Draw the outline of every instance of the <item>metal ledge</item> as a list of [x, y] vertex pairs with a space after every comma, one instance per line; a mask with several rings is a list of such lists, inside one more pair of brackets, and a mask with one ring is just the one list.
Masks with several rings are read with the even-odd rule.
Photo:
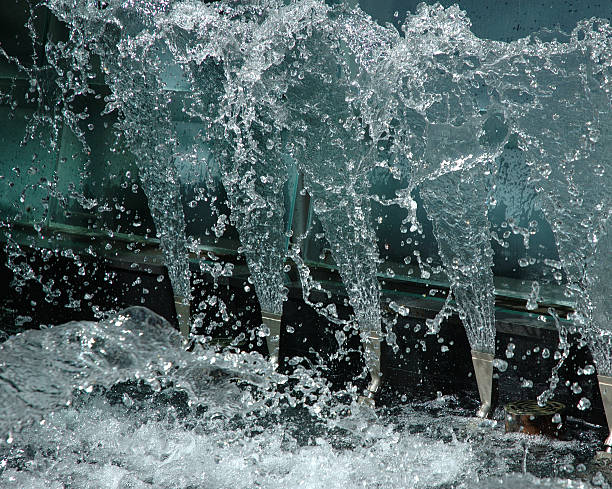
[[[12, 236], [21, 245], [36, 248], [71, 248], [77, 253], [88, 254], [106, 260], [116, 267], [144, 273], [162, 274], [164, 267], [163, 255], [159, 247], [159, 240], [143, 236], [115, 233], [111, 235], [107, 232], [60, 224], [53, 224], [42, 228], [40, 234], [34, 230], [33, 225], [27, 222], [12, 222]], [[382, 286], [381, 305], [391, 311], [387, 304], [393, 301], [398, 305], [409, 308], [411, 318], [432, 318], [443, 306], [449, 285], [440, 281], [426, 282], [420, 279], [405, 280], [401, 277], [390, 278], [379, 274]], [[553, 301], [533, 311], [526, 310], [526, 298], [505, 296], [503, 289], [501, 294], [496, 290], [496, 325], [498, 331], [530, 337], [541, 337], [539, 330], [557, 330], [547, 311], [547, 307], [554, 307], [564, 320], [573, 310], [566, 301]], [[249, 271], [237, 251], [232, 249], [205, 245], [199, 245], [189, 258], [194, 265], [203, 261], [213, 263], [205, 257], [210, 251], [221, 259], [235, 263], [233, 280], [242, 281], [248, 277]], [[335, 296], [344, 298], [347, 293], [334, 266], [308, 262], [314, 278]], [[292, 296], [301, 297], [301, 284], [296, 280], [286, 283]], [[562, 295], [561, 290], [553, 290], [548, 299]], [[509, 279], [501, 278], [507, 287], [514, 283]], [[291, 277], [296, 277], [297, 273], [293, 270], [287, 274]], [[526, 282], [516, 280], [517, 289]], [[294, 262], [287, 262], [292, 268]], [[131, 244], [133, 249], [126, 249]]]

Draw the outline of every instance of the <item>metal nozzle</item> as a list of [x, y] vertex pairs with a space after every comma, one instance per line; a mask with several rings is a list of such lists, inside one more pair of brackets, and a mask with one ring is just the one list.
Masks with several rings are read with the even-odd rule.
[[188, 299], [184, 297], [180, 296], [174, 296], [175, 306], [177, 318], [179, 329], [181, 333], [185, 339], [189, 339], [191, 327], [190, 318], [190, 303]]
[[610, 376], [598, 375], [599, 386], [604, 408], [609, 430], [609, 434], [604, 443], [604, 451], [607, 453], [612, 453], [612, 377]]
[[276, 367], [279, 362], [279, 350], [281, 327], [281, 319], [282, 315], [280, 314], [262, 310], [262, 321], [265, 326], [267, 326], [270, 332], [266, 338], [267, 345], [271, 363]]
[[481, 418], [486, 418], [490, 414], [492, 407], [492, 394], [493, 372], [493, 362], [494, 356], [493, 354], [472, 350], [471, 353], [480, 398], [481, 402], [481, 406], [477, 412], [477, 416]]
[[380, 388], [382, 377], [380, 365], [381, 349], [379, 332], [371, 332], [365, 340], [364, 343], [365, 357], [366, 365], [370, 374], [370, 381], [367, 389], [366, 396], [371, 399], [373, 398]]

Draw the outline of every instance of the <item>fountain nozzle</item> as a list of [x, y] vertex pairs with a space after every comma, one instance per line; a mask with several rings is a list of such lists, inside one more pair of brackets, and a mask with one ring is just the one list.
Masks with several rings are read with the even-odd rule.
[[380, 359], [381, 353], [380, 338], [378, 332], [371, 332], [365, 342], [365, 350], [366, 362], [371, 378], [371, 379], [368, 385], [368, 397], [372, 396], [376, 394], [380, 386], [382, 378], [380, 366]]
[[382, 381], [382, 377], [380, 365], [381, 348], [380, 345], [380, 337], [378, 332], [373, 331], [363, 340], [364, 352], [366, 366], [370, 375], [370, 381], [367, 388], [364, 393], [364, 395], [359, 397], [359, 402], [364, 405], [374, 407], [375, 403], [375, 397], [380, 387]]
[[276, 367], [279, 365], [279, 358], [281, 326], [281, 320], [282, 314], [262, 310], [261, 314], [263, 324], [268, 327], [269, 333], [266, 338], [267, 345], [271, 363]]
[[490, 353], [480, 352], [482, 351], [472, 350], [471, 353], [481, 404], [480, 408], [477, 412], [477, 416], [481, 418], [487, 418], [492, 410], [492, 405], [493, 363], [494, 355]]
[[603, 404], [609, 430], [609, 434], [604, 443], [604, 453], [612, 455], [612, 376], [598, 375], [598, 381]]
[[179, 327], [181, 333], [185, 339], [189, 339], [191, 327], [190, 320], [190, 303], [189, 299], [182, 296], [175, 295], [174, 298], [177, 320]]

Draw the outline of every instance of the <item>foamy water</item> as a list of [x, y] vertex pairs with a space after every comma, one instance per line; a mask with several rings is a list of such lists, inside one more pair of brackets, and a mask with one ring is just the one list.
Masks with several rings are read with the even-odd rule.
[[[184, 352], [179, 335], [164, 320], [143, 308], [131, 308], [105, 321], [73, 323], [39, 331], [27, 331], [0, 345], [3, 360], [0, 372], [3, 411], [2, 438], [0, 445], [0, 487], [13, 488], [226, 488], [332, 488], [375, 487], [398, 488], [467, 487], [589, 487], [575, 482], [553, 482], [530, 477], [505, 477], [506, 472], [516, 470], [509, 461], [520, 456], [525, 438], [503, 434], [502, 426], [492, 421], [477, 423], [457, 415], [456, 400], [448, 396], [391, 413], [362, 407], [349, 399], [344, 407], [328, 390], [321, 379], [303, 369], [286, 377], [273, 372], [260, 355], [216, 353], [212, 351]], [[577, 449], [575, 445], [536, 439], [533, 446], [546, 447], [554, 456]], [[66, 339], [80, 337], [79, 347]]]

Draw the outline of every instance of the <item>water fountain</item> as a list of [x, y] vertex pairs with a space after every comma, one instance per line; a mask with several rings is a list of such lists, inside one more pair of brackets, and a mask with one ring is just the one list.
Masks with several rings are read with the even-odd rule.
[[[480, 141], [474, 137], [480, 133], [474, 129], [466, 131], [447, 128], [442, 131], [443, 137], [434, 137], [431, 133], [439, 132], [439, 127], [431, 131], [426, 143], [435, 150], [426, 150], [426, 159], [440, 162], [435, 166], [441, 166], [445, 160], [451, 160], [453, 154], [456, 162], [474, 159], [480, 162], [468, 164], [456, 171], [444, 174], [433, 180], [425, 180], [421, 185], [421, 193], [429, 218], [433, 220], [435, 234], [441, 258], [451, 285], [451, 293], [456, 303], [458, 312], [464, 324], [472, 350], [472, 358], [482, 407], [477, 412], [478, 417], [488, 417], [493, 406], [493, 363], [495, 351], [495, 297], [493, 279], [493, 251], [491, 247], [490, 227], [487, 215], [495, 173], [494, 168], [496, 153], [500, 152], [506, 140], [507, 132], [498, 116], [493, 115], [485, 124], [486, 130], [480, 134]], [[453, 130], [459, 133], [459, 137], [453, 135]], [[438, 153], [445, 156], [436, 158]]]
[[[250, 349], [265, 335], [272, 366], [256, 353], [239, 352], [234, 338], [227, 349], [193, 337], [191, 354], [164, 320], [143, 309], [128, 309], [97, 323], [74, 323], [10, 337], [1, 347], [0, 402], [3, 407], [0, 478], [6, 471], [13, 486], [29, 487], [54, 469], [53, 484], [68, 477], [84, 485], [119, 487], [186, 487], [203, 483], [198, 467], [212, 486], [288, 487], [311, 477], [313, 463], [327, 467], [329, 486], [384, 483], [392, 488], [466, 484], [475, 477], [505, 475], [511, 462], [489, 456], [510, 441], [495, 433], [495, 422], [469, 428], [451, 412], [435, 422], [439, 410], [459, 402], [443, 394], [402, 414], [347, 408], [360, 394], [349, 379], [344, 389], [332, 390], [324, 377], [325, 365], [308, 365], [309, 359], [289, 358], [283, 373], [276, 371], [285, 289], [285, 259], [293, 258], [302, 278], [303, 306], [312, 305], [333, 324], [339, 344], [354, 326], [359, 332], [369, 383], [362, 400], [372, 404], [381, 383], [381, 286], [377, 277], [380, 261], [370, 202], [399, 206], [406, 212], [405, 233], [423, 234], [413, 194], [420, 192], [451, 290], [439, 316], [426, 322], [434, 335], [451, 310], [459, 313], [468, 335], [481, 400], [480, 417], [491, 413], [495, 339], [495, 293], [488, 213], [496, 180], [496, 161], [513, 131], [532, 169], [532, 178], [555, 233], [570, 292], [576, 300], [575, 323], [595, 355], [604, 402], [612, 395], [609, 319], [610, 249], [609, 151], [610, 145], [610, 26], [602, 21], [583, 22], [571, 35], [542, 33], [557, 40], [492, 41], [475, 37], [466, 14], [456, 7], [422, 6], [404, 23], [402, 35], [392, 27], [379, 25], [353, 5], [330, 6], [321, 1], [184, 2], [141, 0], [110, 1], [50, 0], [46, 4], [66, 25], [70, 42], [49, 47], [51, 71], [61, 89], [61, 116], [87, 150], [80, 128], [92, 115], [74, 108], [65, 96], [83, 79], [75, 98], [91, 96], [87, 80], [96, 77], [96, 55], [109, 89], [106, 112], [117, 111], [116, 129], [136, 158], [175, 297], [182, 334], [189, 336], [191, 288], [187, 228], [181, 193], [180, 159], [187, 152], [198, 166], [217, 166], [257, 298], [264, 327], [252, 332]], [[343, 320], [333, 304], [311, 303], [310, 262], [294, 248], [287, 254], [289, 217], [284, 192], [294, 168], [300, 173], [348, 298], [354, 316]], [[370, 179], [375, 171], [389, 172], [401, 188], [388, 201], [372, 193]], [[178, 112], [194, 130], [180, 149], [176, 121]], [[54, 438], [79, 426], [65, 448]], [[20, 65], [34, 88], [41, 73]], [[529, 455], [526, 443], [515, 456], [527, 468]], [[220, 215], [213, 233], [221, 236], [229, 219]], [[192, 453], [215, 453], [214, 461], [197, 462]], [[447, 477], [435, 463], [449, 457], [451, 468]], [[470, 449], [475, 430], [487, 449]], [[129, 433], [127, 445], [116, 444], [119, 433]], [[85, 431], [103, 432], [97, 445]], [[366, 464], [373, 449], [380, 465]], [[29, 456], [28, 443], [45, 455]], [[38, 370], [54, 377], [36, 380]], [[138, 462], [128, 454], [147, 452]], [[297, 460], [297, 473], [284, 459]], [[417, 454], [404, 463], [403, 453]], [[526, 476], [516, 484], [532, 484]], [[295, 240], [309, 239], [308, 230]], [[242, 480], [256, 466], [255, 476]]]
[[[160, 41], [149, 35], [147, 18], [127, 8], [116, 8], [112, 14], [93, 8], [82, 10], [83, 6], [71, 10], [66, 2], [50, 2], [50, 8], [73, 27], [73, 38], [78, 50], [86, 38], [91, 35], [99, 41], [89, 47], [93, 54], [100, 56], [100, 69], [111, 91], [105, 112], [119, 111], [120, 117], [118, 128], [125, 137], [138, 165], [142, 185], [146, 195], [173, 290], [176, 313], [181, 332], [186, 339], [190, 336], [190, 315], [191, 285], [184, 216], [176, 160], [178, 140], [172, 114], [172, 79], [168, 64], [168, 55]], [[89, 64], [81, 67], [90, 79], [94, 79], [97, 75]], [[65, 81], [66, 91], [70, 89], [71, 81], [69, 75]], [[159, 12], [163, 12], [165, 7], [160, 3]], [[127, 27], [118, 30], [117, 23]]]
[[[460, 316], [465, 326], [472, 349], [472, 357], [481, 403], [477, 416], [487, 418], [492, 407], [493, 362], [495, 351], [495, 302], [492, 267], [492, 254], [487, 213], [488, 190], [484, 181], [491, 176], [484, 175], [482, 167], [470, 171], [448, 174], [433, 181], [423, 184], [422, 196], [429, 216], [433, 221], [437, 240], [443, 262], [451, 284], [451, 292], [456, 301]], [[448, 196], [448, 188], [456, 189], [454, 196]], [[452, 202], [452, 208], [457, 212], [449, 212], [447, 205]], [[445, 201], [445, 206], [440, 205], [440, 201]]]
[[[416, 203], [411, 194], [419, 187], [429, 217], [432, 221], [440, 255], [450, 283], [450, 292], [445, 306], [435, 319], [429, 322], [430, 331], [437, 334], [442, 320], [450, 314], [449, 308], [450, 298], [454, 297], [472, 348], [472, 357], [482, 405], [477, 415], [485, 418], [491, 409], [493, 362], [495, 339], [494, 292], [489, 224], [487, 214], [494, 175], [494, 162], [507, 141], [508, 131], [495, 95], [478, 73], [479, 64], [486, 61], [486, 52], [469, 31], [469, 22], [458, 10], [424, 6], [402, 26], [406, 37], [387, 43], [380, 56], [383, 60], [372, 76], [374, 89], [364, 98], [370, 109], [389, 135], [389, 150], [395, 169], [408, 183], [389, 204], [398, 204], [407, 209], [413, 232], [422, 229], [416, 218]], [[453, 30], [457, 36], [449, 39], [446, 34]]]
[[[179, 178], [173, 163], [178, 138], [173, 131], [175, 124], [169, 105], [177, 110], [175, 87], [182, 84], [191, 91], [181, 110], [200, 121], [202, 141], [191, 142], [191, 146], [207, 146], [214, 151], [228, 199], [232, 223], [238, 228], [242, 246], [262, 309], [262, 320], [269, 330], [266, 335], [272, 362], [278, 364], [280, 325], [284, 295], [284, 255], [286, 244], [284, 217], [284, 184], [289, 175], [287, 160], [279, 150], [280, 142], [273, 143], [274, 135], [266, 137], [271, 108], [256, 104], [258, 86], [253, 86], [243, 66], [251, 61], [240, 52], [250, 52], [248, 36], [240, 41], [245, 45], [228, 47], [225, 57], [217, 57], [222, 38], [229, 44], [236, 42], [242, 29], [243, 36], [259, 27], [254, 21], [247, 30], [236, 21], [225, 22], [220, 16], [213, 35], [197, 22], [197, 16], [191, 15], [190, 24], [181, 22], [191, 14], [178, 9], [166, 23], [157, 27], [166, 37], [152, 35], [147, 21], [151, 12], [123, 6], [103, 11], [104, 26], [112, 26], [114, 22], [128, 22], [130, 27], [123, 30], [123, 45], [114, 39], [104, 39], [116, 34], [112, 28], [98, 27], [92, 18], [73, 11], [66, 17], [76, 29], [85, 21], [85, 32], [98, 32], [102, 41], [99, 47], [114, 98], [113, 107], [119, 107], [124, 119], [122, 130], [126, 133], [131, 151], [138, 156], [145, 185], [175, 292], [175, 302], [181, 330], [188, 338], [190, 301], [189, 268]], [[188, 42], [199, 42], [200, 51], [185, 49]], [[130, 78], [129, 71], [143, 73], [143, 80]], [[225, 119], [225, 126], [219, 129], [218, 118]], [[197, 161], [201, 165], [210, 165], [211, 161]], [[219, 236], [224, 230], [215, 229]], [[63, 7], [61, 1], [55, 8]], [[248, 8], [241, 15], [248, 15]]]
[[[345, 99], [349, 93], [350, 67], [330, 80], [336, 64], [349, 63], [356, 53], [334, 52], [334, 39], [325, 39], [316, 29], [322, 29], [327, 36], [340, 26], [328, 18], [328, 8], [316, 2], [302, 4], [270, 5], [266, 14], [245, 28], [241, 23], [220, 18], [218, 26], [211, 26], [209, 17], [203, 16], [200, 23], [192, 10], [178, 11], [171, 22], [180, 26], [188, 25], [190, 34], [196, 33], [199, 49], [185, 49], [176, 55], [189, 70], [189, 76], [198, 101], [197, 113], [204, 122], [206, 133], [219, 132], [218, 136], [207, 135], [218, 155], [231, 155], [223, 168], [224, 184], [228, 192], [233, 219], [238, 223], [241, 239], [262, 307], [262, 318], [271, 331], [269, 349], [277, 352], [283, 296], [282, 272], [284, 252], [280, 191], [284, 175], [288, 174], [287, 157], [282, 154], [288, 139], [292, 141], [287, 150], [304, 176], [304, 185], [313, 199], [315, 210], [326, 232], [363, 336], [367, 365], [372, 380], [367, 391], [372, 398], [380, 383], [380, 327], [379, 288], [376, 276], [377, 256], [369, 219], [363, 177], [373, 165], [370, 146], [354, 134], [358, 128], [351, 119]], [[327, 131], [332, 131], [353, 146], [339, 147], [336, 139], [323, 145]], [[216, 111], [231, 131], [214, 129]], [[328, 197], [335, 194], [344, 196], [339, 205]], [[344, 111], [346, 118], [336, 119], [338, 111]], [[260, 221], [261, 233], [250, 221]], [[224, 92], [220, 92], [220, 78], [224, 78]], [[291, 114], [301, 114], [297, 122]], [[318, 57], [306, 53], [311, 49]]]
[[[174, 293], [174, 301], [181, 332], [185, 338], [189, 338], [191, 325], [190, 316], [191, 286], [184, 217], [179, 180], [175, 163], [177, 137], [172, 126], [169, 110], [169, 97], [163, 86], [160, 74], [163, 61], [156, 53], [150, 53], [155, 48], [149, 44], [135, 50], [135, 42], [123, 52], [120, 45], [117, 53], [108, 53], [103, 60], [103, 70], [108, 70], [107, 79], [123, 117], [122, 129], [127, 138], [130, 149], [137, 157], [141, 181], [146, 194], [155, 224]], [[143, 78], [132, 76], [132, 72], [143, 73]], [[142, 66], [149, 66], [143, 71]]]
[[[190, 110], [202, 124], [203, 138], [218, 159], [223, 185], [227, 193], [232, 223], [237, 227], [241, 243], [241, 253], [245, 256], [260, 305], [270, 359], [273, 364], [278, 364], [282, 309], [286, 294], [284, 283], [284, 266], [286, 250], [285, 196], [283, 192], [290, 175], [290, 163], [281, 150], [280, 134], [271, 130], [273, 106], [258, 103], [261, 87], [250, 79], [246, 66], [251, 62], [247, 56], [238, 63], [238, 53], [252, 53], [252, 39], [242, 40], [243, 46], [228, 48], [224, 57], [217, 57], [210, 43], [235, 42], [239, 38], [227, 23], [222, 23], [228, 29], [213, 36], [195, 21], [187, 30], [180, 21], [183, 14], [179, 12], [176, 19], [172, 19], [172, 29], [180, 32], [173, 35], [184, 43], [185, 36], [192, 42], [199, 42], [200, 50], [195, 50], [185, 57], [184, 44], [176, 55], [184, 67], [195, 103]], [[225, 120], [226, 127], [218, 128], [218, 119]], [[258, 23], [253, 23], [252, 31], [259, 29]]]
[[[455, 161], [462, 161], [464, 167], [454, 172], [442, 175], [434, 180], [423, 181], [421, 194], [429, 217], [434, 222], [434, 231], [443, 263], [451, 285], [451, 293], [456, 302], [459, 314], [464, 324], [472, 350], [472, 358], [481, 404], [476, 416], [487, 417], [493, 407], [493, 363], [495, 352], [495, 289], [493, 281], [493, 260], [488, 213], [495, 174], [495, 159], [502, 149], [507, 140], [508, 131], [499, 115], [495, 113], [484, 122], [482, 130], [459, 131], [460, 137], [455, 136], [447, 127], [443, 138], [429, 136], [427, 142], [435, 151], [425, 151], [428, 159], [440, 154], [438, 166], [456, 152]], [[453, 189], [454, 193], [449, 194], [447, 189]]]
[[[582, 22], [569, 36], [559, 35], [559, 40], [539, 44], [525, 49], [530, 57], [538, 53], [540, 61], [532, 63], [530, 73], [525, 70], [525, 59], [517, 56], [504, 65], [505, 75], [513, 83], [501, 91], [503, 100], [513, 120], [532, 171], [532, 180], [541, 198], [544, 212], [553, 229], [561, 262], [567, 278], [566, 293], [576, 301], [575, 326], [589, 346], [601, 375], [600, 385], [607, 415], [610, 410], [607, 386], [610, 372], [609, 313], [610, 253], [609, 222], [612, 206], [608, 190], [612, 183], [609, 168], [610, 129], [611, 125], [609, 55], [610, 25], [594, 21]], [[529, 100], [528, 104], [516, 99], [517, 90], [522, 91], [522, 98]], [[609, 452], [610, 436], [605, 445]]]
[[[305, 47], [309, 51], [304, 60], [290, 64], [297, 69], [298, 82], [291, 84], [287, 94], [289, 112], [300, 114], [299, 122], [292, 125], [290, 152], [304, 176], [304, 186], [311, 198], [314, 212], [321, 223], [334, 260], [346, 289], [360, 332], [366, 366], [370, 379], [363, 400], [372, 404], [381, 384], [381, 333], [380, 288], [377, 277], [378, 255], [375, 236], [372, 228], [368, 177], [377, 164], [377, 138], [374, 128], [368, 124], [368, 114], [361, 111], [358, 93], [368, 87], [359, 86], [359, 79], [364, 75], [363, 58], [366, 54], [361, 46], [355, 44], [355, 38], [346, 39], [346, 34], [352, 32], [353, 17], [344, 18], [341, 9], [339, 19], [324, 26], [320, 32], [313, 33]], [[377, 31], [371, 22], [364, 18], [359, 28]]]

